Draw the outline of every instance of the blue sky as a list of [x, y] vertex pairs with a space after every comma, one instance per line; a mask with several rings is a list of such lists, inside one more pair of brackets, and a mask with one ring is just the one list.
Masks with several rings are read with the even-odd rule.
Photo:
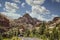
[[60, 16], [60, 0], [0, 0], [0, 10], [1, 14], [7, 15], [6, 16], [11, 18], [16, 19], [20, 17], [26, 13], [29, 13], [31, 17], [36, 18], [40, 20], [50, 21], [51, 20], [55, 17]]

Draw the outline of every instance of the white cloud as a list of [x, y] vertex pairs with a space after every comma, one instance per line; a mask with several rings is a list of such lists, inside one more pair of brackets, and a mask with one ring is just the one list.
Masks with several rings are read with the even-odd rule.
[[32, 6], [32, 11], [33, 13], [44, 14], [50, 14], [50, 11], [48, 10], [43, 6]]
[[2, 7], [1, 3], [0, 2], [0, 7]]
[[26, 13], [30, 13], [31, 12], [26, 10]]
[[24, 7], [25, 7], [25, 3], [22, 3], [21, 6]]
[[31, 13], [30, 16], [34, 17], [32, 18], [37, 18], [38, 20], [42, 20], [46, 21], [46, 20], [43, 15], [42, 15], [35, 13]]
[[51, 21], [55, 18], [53, 17], [60, 17], [57, 15], [53, 14], [51, 15], [47, 16], [49, 17], [50, 16], [50, 18], [45, 20], [50, 21]]
[[26, 0], [26, 4], [27, 3], [32, 6], [37, 5], [42, 5], [43, 4], [45, 0]]
[[32, 18], [37, 18], [37, 19], [45, 21], [49, 21], [53, 19], [55, 17], [59, 15], [53, 15], [55, 14], [49, 15], [52, 13], [50, 11], [43, 6], [41, 6], [44, 2], [46, 0], [26, 0], [27, 3], [31, 6], [33, 7], [31, 8], [32, 12], [26, 11], [26, 12], [30, 14], [30, 16], [34, 17]]
[[56, 2], [60, 2], [60, 0], [56, 0]]
[[30, 13], [30, 16], [34, 17], [32, 18], [37, 18], [39, 20], [47, 21], [47, 19], [43, 17], [45, 17], [45, 16], [40, 14], [34, 13]]
[[53, 14], [52, 17], [58, 17], [58, 15]]
[[14, 13], [2, 12], [0, 12], [10, 18], [14, 19], [18, 19], [17, 18], [21, 17], [21, 15]]
[[8, 2], [5, 2], [5, 6], [4, 10], [6, 10], [8, 12], [16, 12], [16, 11], [19, 7], [18, 8], [17, 4]]
[[30, 14], [33, 18], [37, 18], [37, 19], [45, 21], [49, 21], [46, 17], [46, 16], [49, 17], [48, 15], [50, 14], [50, 11], [48, 10], [43, 6], [32, 6], [32, 12]]
[[27, 3], [32, 6], [31, 10], [32, 8], [32, 13], [44, 14], [50, 14], [49, 11], [50, 10], [47, 10], [44, 6], [40, 6], [44, 3], [45, 0], [26, 0]]
[[33, 13], [29, 13], [31, 17], [32, 15], [33, 18], [37, 18], [39, 20], [45, 21], [49, 21], [53, 20], [54, 17], [58, 17], [58, 15], [53, 15], [55, 14], [49, 15], [50, 14], [43, 15], [45, 14], [40, 15], [42, 14]]
[[20, 17], [22, 16], [16, 13], [17, 9], [19, 9], [19, 8], [16, 3], [5, 2], [5, 9], [4, 7], [5, 12], [0, 12], [10, 18], [15, 19], [19, 18]]
[[11, 0], [17, 3], [21, 3], [20, 0]]
[[40, 6], [43, 4], [45, 0], [26, 0], [27, 3], [32, 6], [31, 10], [32, 8], [32, 12], [29, 13], [29, 11], [25, 11], [28, 12], [30, 15], [31, 16], [34, 18], [36, 18], [40, 20], [45, 20], [46, 21], [48, 20], [44, 17], [49, 14], [50, 14], [50, 11], [48, 10], [43, 6]]

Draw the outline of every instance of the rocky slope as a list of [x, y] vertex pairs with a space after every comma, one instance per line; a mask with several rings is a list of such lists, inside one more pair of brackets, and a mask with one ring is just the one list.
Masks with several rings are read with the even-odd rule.
[[15, 20], [7, 18], [6, 16], [0, 13], [0, 31], [2, 32], [3, 31], [7, 31], [11, 28], [18, 27], [18, 28], [22, 28], [27, 29], [25, 28], [32, 29], [34, 27], [38, 26], [43, 22], [41, 21], [40, 21], [35, 18], [33, 18], [28, 14], [22, 15], [24, 16], [17, 19], [13, 19]]
[[28, 14], [24, 14], [26, 15], [22, 15], [24, 16], [17, 19], [15, 19], [13, 24], [11, 25], [16, 26], [27, 28], [31, 29], [29, 28], [35, 27], [41, 24], [43, 22], [36, 19], [37, 18], [33, 18]]
[[[25, 28], [32, 29], [35, 27], [39, 27], [42, 23], [42, 21], [35, 19], [37, 18], [33, 18], [28, 14], [27, 13], [25, 14], [21, 17], [17, 19], [12, 20], [14, 19], [8, 19], [5, 15], [1, 14], [0, 15], [0, 32], [6, 31], [7, 30], [11, 28], [18, 27], [18, 28], [22, 28], [27, 29]], [[51, 21], [50, 21], [47, 23], [45, 24], [48, 25], [49, 27], [52, 26], [50, 27], [57, 26], [55, 25], [60, 23], [60, 17], [56, 17]]]
[[48, 22], [48, 26], [51, 28], [53, 28], [58, 24], [60, 24], [60, 17], [55, 17], [53, 20]]
[[0, 14], [0, 25], [8, 27], [9, 25], [9, 19], [7, 19], [5, 15]]
[[8, 18], [4, 15], [0, 13], [0, 32], [7, 31], [5, 30], [9, 29], [9, 23], [10, 23]]

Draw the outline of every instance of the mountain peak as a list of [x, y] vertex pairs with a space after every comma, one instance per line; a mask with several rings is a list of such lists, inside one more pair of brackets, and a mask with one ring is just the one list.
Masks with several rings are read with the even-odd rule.
[[24, 17], [32, 17], [27, 13], [22, 16]]

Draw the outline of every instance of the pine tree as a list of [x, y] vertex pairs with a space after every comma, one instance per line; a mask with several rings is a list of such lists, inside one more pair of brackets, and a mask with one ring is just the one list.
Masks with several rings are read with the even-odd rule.
[[33, 34], [36, 34], [36, 30], [35, 27], [32, 31]]
[[46, 28], [44, 21], [41, 27], [40, 25], [39, 32], [40, 33], [38, 34], [43, 35]]
[[0, 32], [0, 40], [3, 40], [3, 38]]
[[35, 27], [32, 31], [33, 36], [35, 37], [36, 35], [36, 31]]

